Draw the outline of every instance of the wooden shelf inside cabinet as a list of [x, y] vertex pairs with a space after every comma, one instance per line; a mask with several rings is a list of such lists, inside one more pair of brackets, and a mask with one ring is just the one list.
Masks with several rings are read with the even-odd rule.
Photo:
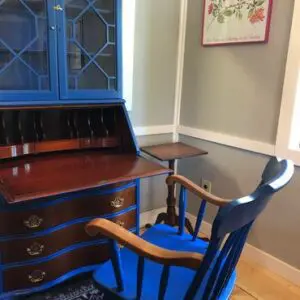
[[46, 141], [30, 143], [26, 143], [17, 145], [5, 146], [0, 147], [0, 159], [4, 159], [27, 155], [35, 154], [39, 154], [48, 152], [61, 151], [82, 149], [103, 148], [114, 148], [120, 146], [120, 141], [119, 137], [105, 137], [101, 138], [91, 138], [73, 139], [69, 139], [50, 141]]
[[8, 161], [3, 163], [0, 172], [0, 190], [5, 199], [8, 204], [27, 201], [55, 195], [83, 190], [131, 180], [163, 174], [167, 174], [171, 171], [157, 163], [154, 163], [134, 154], [104, 154], [98, 151], [89, 150], [85, 152], [59, 153], [53, 153], [43, 156], [33, 156], [20, 158], [16, 161]]

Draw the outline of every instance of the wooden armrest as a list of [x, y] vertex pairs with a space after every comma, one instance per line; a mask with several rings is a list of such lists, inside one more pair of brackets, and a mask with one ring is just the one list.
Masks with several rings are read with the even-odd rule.
[[232, 200], [221, 198], [210, 193], [183, 176], [179, 175], [170, 175], [166, 180], [167, 185], [172, 185], [175, 183], [179, 183], [185, 187], [188, 190], [203, 200], [220, 207], [224, 206], [230, 202], [232, 201]]
[[92, 236], [95, 236], [99, 233], [111, 239], [115, 240], [119, 243], [125, 246], [139, 255], [150, 259], [158, 263], [166, 265], [171, 265], [184, 267], [192, 269], [198, 269], [203, 258], [204, 257], [200, 254], [192, 252], [185, 252], [173, 251], [162, 248], [154, 245], [146, 241], [116, 224], [108, 220], [104, 219], [95, 219], [87, 224], [85, 228], [87, 233]]

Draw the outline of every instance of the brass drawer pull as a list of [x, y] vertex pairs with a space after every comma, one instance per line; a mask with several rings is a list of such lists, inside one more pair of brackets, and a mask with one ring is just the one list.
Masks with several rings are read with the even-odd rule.
[[34, 242], [30, 247], [26, 249], [28, 254], [31, 256], [37, 256], [41, 254], [44, 250], [44, 245], [40, 244], [36, 242]]
[[121, 207], [124, 205], [124, 198], [120, 197], [116, 197], [115, 199], [110, 202], [112, 203], [110, 203], [112, 207], [116, 208], [120, 208]]
[[56, 11], [63, 11], [63, 8], [59, 5], [57, 5], [52, 8]]
[[46, 275], [46, 273], [44, 271], [36, 270], [34, 271], [29, 275], [28, 276], [29, 281], [32, 283], [39, 283], [43, 281]]
[[43, 221], [43, 219], [38, 217], [39, 216], [33, 215], [29, 217], [27, 221], [26, 219], [24, 222], [24, 225], [28, 228], [32, 229], [37, 228], [40, 226]]
[[119, 221], [115, 221], [117, 222], [115, 223], [122, 227], [124, 227], [125, 223], [126, 222], [122, 221], [118, 220]]

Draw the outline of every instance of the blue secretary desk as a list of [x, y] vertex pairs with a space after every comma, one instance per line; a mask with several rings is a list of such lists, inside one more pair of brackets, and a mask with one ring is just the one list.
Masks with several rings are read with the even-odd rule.
[[171, 171], [141, 157], [122, 97], [121, 14], [121, 0], [0, 0], [0, 224], [0, 299], [23, 295], [44, 290], [78, 274], [93, 270], [110, 256], [107, 240], [103, 236], [91, 237], [84, 230], [85, 224], [97, 217], [106, 218], [133, 232], [138, 233], [139, 221], [140, 178], [163, 174]]

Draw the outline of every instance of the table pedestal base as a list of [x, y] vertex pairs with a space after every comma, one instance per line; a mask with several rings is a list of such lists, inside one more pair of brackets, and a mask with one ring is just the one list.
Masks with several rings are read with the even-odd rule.
[[[176, 227], [174, 226], [179, 226], [179, 217], [176, 215], [172, 217], [172, 221], [169, 216], [168, 213], [163, 212], [158, 215], [156, 220], [155, 223], [156, 224], [164, 223], [171, 226]], [[190, 221], [188, 218], [185, 218], [185, 226], [189, 233], [192, 234], [193, 234], [193, 230], [194, 231]]]

